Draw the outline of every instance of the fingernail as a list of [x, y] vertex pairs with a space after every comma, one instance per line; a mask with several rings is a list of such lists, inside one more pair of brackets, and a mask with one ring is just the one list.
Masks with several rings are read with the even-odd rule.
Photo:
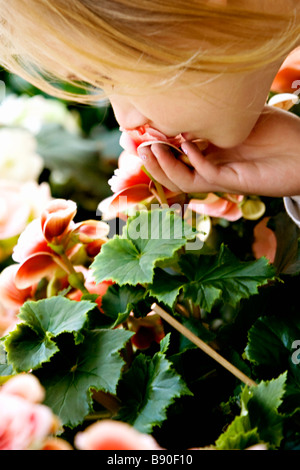
[[149, 157], [150, 153], [152, 153], [150, 147], [139, 147], [137, 150], [139, 157], [144, 161], [146, 161]]
[[181, 148], [185, 155], [188, 155], [188, 153], [187, 149], [183, 146], [181, 146]]

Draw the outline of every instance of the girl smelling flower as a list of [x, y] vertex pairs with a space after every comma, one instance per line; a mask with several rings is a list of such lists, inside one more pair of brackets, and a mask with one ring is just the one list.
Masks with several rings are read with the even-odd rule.
[[[299, 44], [300, 33], [299, 18], [300, 9], [299, 2], [292, 0], [273, 2], [270, 10], [268, 0], [200, 0], [149, 1], [127, 0], [120, 1], [58, 0], [31, 0], [31, 14], [22, 0], [0, 0], [1, 34], [0, 62], [6, 69], [23, 77], [49, 94], [86, 103], [95, 103], [102, 99], [109, 99], [121, 128], [132, 130], [148, 125], [171, 138], [181, 134], [185, 140], [180, 146], [188, 157], [189, 165], [176, 157], [166, 144], [158, 143], [140, 149], [139, 154], [146, 170], [154, 179], [171, 192], [216, 193], [286, 197], [287, 209], [292, 211], [296, 223], [300, 189], [299, 175], [300, 119], [296, 116], [265, 104], [273, 82], [285, 59]], [[54, 85], [59, 79], [77, 86], [78, 92], [72, 93]], [[202, 151], [195, 143], [196, 139], [205, 139], [209, 145]]]

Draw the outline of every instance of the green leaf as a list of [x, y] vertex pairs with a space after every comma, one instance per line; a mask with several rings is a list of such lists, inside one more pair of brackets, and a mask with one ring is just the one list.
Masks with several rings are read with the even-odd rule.
[[112, 280], [121, 285], [130, 284], [128, 285], [147, 284], [151, 283], [153, 279], [155, 266], [161, 261], [173, 258], [178, 250], [184, 246], [188, 240], [195, 238], [195, 233], [191, 226], [183, 222], [181, 218], [170, 211], [164, 210], [147, 211], [140, 212], [129, 219], [126, 226], [124, 227], [122, 237], [116, 236], [102, 247], [101, 251], [92, 264], [92, 268], [96, 282], [99, 283], [105, 280]]
[[284, 408], [285, 412], [294, 413], [300, 409], [300, 376], [299, 359], [300, 319], [296, 316], [290, 316], [285, 318], [269, 317], [262, 317], [257, 320], [249, 331], [248, 336], [248, 343], [245, 349], [245, 357], [254, 364], [258, 370], [267, 370], [269, 374], [281, 373], [288, 370], [288, 379], [286, 387], [286, 398], [284, 404]]
[[10, 377], [14, 375], [14, 372], [12, 366], [8, 364], [7, 359], [7, 354], [4, 348], [4, 344], [0, 342], [0, 385], [4, 382]]
[[77, 332], [81, 330], [87, 320], [87, 314], [97, 305], [88, 301], [81, 301], [79, 302], [70, 300], [61, 296], [57, 296], [48, 299], [44, 299], [37, 302], [26, 302], [19, 312], [19, 317], [23, 322], [34, 330], [38, 334], [44, 335], [47, 331], [54, 337], [65, 332]]
[[80, 332], [86, 323], [88, 313], [95, 308], [95, 304], [88, 301], [75, 302], [60, 296], [44, 299], [37, 302], [28, 302], [23, 305], [20, 310], [19, 317], [22, 322], [18, 324], [14, 330], [4, 339], [4, 344], [9, 364], [11, 364], [16, 372], [28, 372], [29, 370], [38, 368], [41, 364], [50, 360], [52, 356], [58, 352], [58, 348], [54, 340], [58, 335], [67, 332], [73, 333], [75, 341], [79, 342], [82, 338]]
[[225, 433], [220, 436], [216, 442], [216, 448], [219, 450], [243, 450], [260, 442], [260, 438], [256, 428], [252, 430], [250, 424], [248, 415], [246, 416], [240, 416], [236, 417], [232, 423], [230, 424]]
[[155, 271], [153, 282], [149, 287], [149, 294], [156, 298], [158, 302], [163, 303], [168, 306], [172, 309], [180, 292], [184, 285], [186, 284], [187, 280], [184, 276], [176, 274], [171, 274], [167, 272], [160, 268], [156, 268]]
[[225, 303], [234, 306], [243, 298], [247, 298], [258, 293], [258, 287], [264, 285], [274, 277], [274, 270], [265, 258], [249, 262], [242, 262], [235, 257], [223, 244], [217, 256], [209, 255], [201, 255], [197, 257], [190, 254], [182, 256], [179, 262], [182, 272], [185, 276], [185, 280], [181, 277], [159, 272], [155, 278], [153, 284], [150, 286], [151, 294], [167, 305], [172, 307], [177, 297], [182, 290], [184, 297], [191, 300], [194, 304], [199, 306], [210, 312], [217, 301], [221, 300]]
[[145, 289], [138, 286], [133, 287], [128, 285], [122, 286], [114, 285], [109, 287], [106, 293], [102, 298], [102, 308], [105, 314], [111, 318], [114, 322], [112, 326], [113, 328], [124, 322], [128, 317], [130, 313], [134, 308], [137, 303], [144, 299], [145, 295]]
[[169, 348], [170, 344], [171, 336], [169, 332], [160, 342], [160, 351], [162, 354], [166, 354]]
[[95, 330], [87, 332], [83, 343], [79, 345], [69, 344], [65, 337], [59, 352], [50, 364], [46, 364], [36, 373], [46, 390], [46, 403], [60, 419], [63, 425], [73, 428], [80, 424], [89, 413], [93, 411], [92, 390], [103, 391], [112, 394], [116, 394], [117, 385], [120, 379], [123, 367], [125, 363], [120, 354], [126, 343], [134, 333], [121, 329], [114, 330]]
[[252, 427], [257, 427], [260, 436], [263, 442], [267, 442], [278, 448], [283, 437], [283, 416], [278, 413], [278, 409], [282, 402], [285, 391], [285, 385], [287, 377], [286, 372], [276, 379], [269, 381], [263, 381], [256, 387], [252, 388], [252, 394], [251, 398], [248, 397], [247, 407]]
[[256, 261], [247, 262], [243, 262], [239, 260], [222, 244], [219, 254], [216, 258], [209, 256], [204, 257], [200, 256], [197, 260], [188, 255], [180, 261], [183, 271], [188, 278], [190, 282], [184, 286], [184, 293], [186, 297], [191, 298], [194, 303], [209, 311], [218, 299], [235, 307], [242, 298], [247, 298], [258, 293], [258, 287], [267, 284], [275, 275], [273, 267], [269, 265], [267, 259], [263, 258]]
[[123, 405], [118, 415], [118, 419], [127, 422], [143, 433], [150, 433], [155, 426], [159, 426], [167, 419], [167, 410], [176, 399], [184, 395], [191, 395], [191, 393], [182, 379], [172, 367], [171, 363], [167, 360], [164, 353], [168, 346], [169, 339], [168, 336], [161, 346], [161, 351], [155, 354], [152, 359], [142, 354], [138, 355], [134, 361], [130, 369], [124, 376], [120, 386], [120, 395]]
[[55, 342], [49, 338], [46, 334], [41, 337], [34, 332], [31, 328], [22, 323], [17, 325], [14, 331], [9, 334], [5, 341], [5, 348], [7, 352], [8, 363], [11, 365], [16, 373], [28, 372], [32, 369], [35, 369], [45, 362], [49, 361], [59, 350]]
[[278, 413], [278, 409], [282, 403], [283, 396], [285, 392], [285, 387], [287, 376], [286, 372], [277, 378], [270, 381], [262, 381], [256, 386], [243, 388], [240, 398], [241, 406], [241, 414], [233, 420], [224, 433], [220, 436], [216, 442], [216, 448], [219, 450], [228, 450], [235, 449], [242, 450], [252, 445], [259, 443], [265, 443], [272, 448], [278, 448], [283, 438], [283, 422], [284, 418]]

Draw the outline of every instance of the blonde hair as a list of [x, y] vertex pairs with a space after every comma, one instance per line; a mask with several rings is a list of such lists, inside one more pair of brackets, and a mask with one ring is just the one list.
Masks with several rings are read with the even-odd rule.
[[[286, 5], [284, 14], [278, 14], [249, 6], [249, 1], [228, 0], [224, 6], [201, 0], [29, 0], [0, 0], [0, 62], [4, 68], [18, 75], [47, 93], [68, 100], [89, 103], [99, 100], [103, 95], [101, 91], [117, 83], [118, 91], [128, 92], [149, 88], [149, 76], [152, 87], [164, 86], [182, 75], [183, 71], [218, 73], [250, 71], [273, 62], [288, 53], [298, 42], [300, 35], [299, 23], [293, 1]], [[60, 85], [63, 80], [77, 87], [75, 92], [66, 92]], [[133, 84], [130, 74], [133, 70], [137, 75]]]

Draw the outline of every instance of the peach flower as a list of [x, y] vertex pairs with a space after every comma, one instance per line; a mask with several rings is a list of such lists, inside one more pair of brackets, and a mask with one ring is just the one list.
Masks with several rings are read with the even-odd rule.
[[189, 209], [195, 212], [212, 217], [223, 218], [230, 221], [236, 221], [242, 217], [242, 212], [239, 203], [243, 200], [243, 196], [239, 195], [227, 195], [224, 197], [220, 197], [214, 194], [210, 193], [204, 200], [191, 199], [188, 206]]
[[76, 448], [80, 450], [163, 450], [154, 439], [152, 436], [140, 433], [128, 424], [111, 420], [104, 420], [93, 424], [84, 431], [76, 434], [74, 442]]
[[66, 441], [64, 439], [58, 438], [53, 438], [49, 437], [51, 438], [46, 439], [43, 443], [39, 449], [41, 451], [67, 451], [74, 450], [72, 446]]
[[46, 241], [51, 243], [55, 238], [63, 236], [70, 226], [75, 216], [77, 211], [77, 207], [76, 203], [70, 200], [59, 199], [55, 199], [46, 206], [41, 215], [41, 226], [44, 238]]
[[[140, 145], [149, 144], [159, 141], [170, 145], [179, 149], [181, 144], [184, 140], [181, 135], [170, 138], [148, 125], [144, 125], [134, 130], [129, 130], [121, 129], [122, 133], [120, 140], [120, 145], [124, 150], [119, 157], [118, 166], [109, 182], [114, 195], [101, 202], [98, 209], [102, 215], [103, 219], [108, 220], [118, 216], [122, 217], [122, 213], [127, 211], [132, 207], [137, 207], [139, 203], [144, 204], [148, 204], [156, 200], [161, 200], [155, 184], [150, 175], [144, 170], [142, 161], [138, 155], [138, 149]], [[167, 188], [161, 187], [165, 197], [171, 204], [180, 201], [184, 199], [184, 195], [180, 192], [175, 193], [170, 191]]]
[[31, 286], [24, 289], [18, 289], [15, 283], [15, 277], [19, 267], [17, 264], [14, 264], [9, 266], [2, 271], [0, 275], [0, 301], [1, 305], [8, 309], [15, 310], [17, 311], [25, 302], [31, 298], [34, 290], [35, 289]]
[[277, 244], [277, 240], [275, 234], [271, 229], [266, 226], [269, 220], [269, 217], [265, 217], [254, 227], [254, 241], [252, 247], [253, 253], [256, 259], [258, 259], [264, 256], [272, 263], [274, 262], [276, 254]]
[[273, 82], [271, 87], [271, 91], [279, 93], [292, 93], [299, 89], [299, 85], [295, 82], [300, 79], [300, 47], [298, 47], [290, 53], [283, 63], [278, 72]]
[[47, 183], [39, 185], [35, 182], [31, 182], [22, 184], [1, 180], [0, 181], [0, 240], [5, 240], [18, 235], [24, 230], [28, 222], [29, 218], [35, 218], [39, 216], [43, 207], [51, 200], [50, 189]]
[[168, 137], [164, 134], [148, 125], [145, 125], [133, 130], [120, 129], [122, 133], [120, 140], [120, 144], [122, 148], [133, 154], [137, 154], [138, 147], [142, 144], [160, 141], [164, 142], [179, 148], [181, 144], [185, 139], [180, 135], [173, 137]]
[[45, 438], [58, 430], [58, 421], [49, 408], [39, 403], [44, 398], [44, 392], [36, 378], [30, 375], [14, 377], [8, 382], [0, 388], [0, 450], [19, 450], [38, 449]]
[[[101, 221], [87, 221], [76, 224], [73, 220], [75, 216], [77, 208], [76, 204], [72, 201], [62, 200], [57, 199], [50, 202], [43, 210], [41, 216], [31, 222], [20, 236], [13, 252], [13, 260], [19, 264], [15, 277], [15, 283], [18, 289], [25, 289], [40, 281], [44, 277], [49, 277], [59, 268], [68, 269], [61, 257], [61, 251], [70, 257], [80, 242], [86, 244], [95, 243], [101, 244], [106, 242], [106, 237], [109, 231], [109, 226], [105, 223]], [[98, 250], [101, 248], [97, 246]]]
[[10, 182], [0, 179], [0, 261], [8, 258], [12, 253], [17, 238], [26, 227], [30, 220], [39, 216], [43, 208], [51, 199], [50, 187], [46, 182], [39, 185], [35, 182], [30, 182], [22, 184], [14, 182]]
[[18, 321], [17, 314], [19, 312], [13, 309], [6, 309], [0, 302], [0, 338], [4, 336], [14, 329]]

